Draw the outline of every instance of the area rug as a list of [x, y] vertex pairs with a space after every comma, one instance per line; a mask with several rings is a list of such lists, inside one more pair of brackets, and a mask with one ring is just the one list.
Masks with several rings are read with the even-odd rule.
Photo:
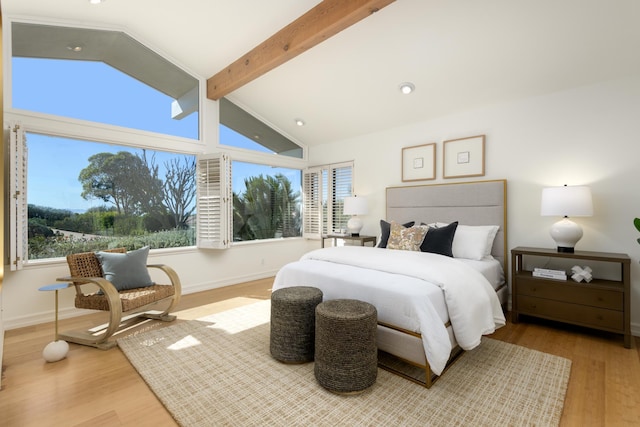
[[268, 300], [196, 320], [186, 321], [165, 328], [139, 333], [118, 340], [119, 347], [179, 424], [183, 426], [494, 426], [555, 426], [559, 424], [571, 366], [570, 360], [484, 337], [478, 348], [465, 353], [429, 390], [379, 368], [376, 383], [364, 392], [356, 395], [337, 395], [323, 389], [315, 380], [312, 363], [295, 365], [279, 363], [269, 353], [269, 329], [270, 307]]

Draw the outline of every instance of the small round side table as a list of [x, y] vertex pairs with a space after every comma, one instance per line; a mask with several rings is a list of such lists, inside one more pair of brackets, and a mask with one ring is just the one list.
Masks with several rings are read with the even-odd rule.
[[54, 341], [50, 342], [43, 350], [43, 358], [48, 362], [55, 362], [64, 359], [68, 352], [69, 347], [67, 342], [63, 340], [58, 340], [58, 312], [59, 308], [58, 301], [58, 291], [61, 289], [65, 289], [69, 287], [69, 283], [56, 283], [54, 284], [46, 285], [39, 288], [39, 291], [55, 291], [55, 330]]

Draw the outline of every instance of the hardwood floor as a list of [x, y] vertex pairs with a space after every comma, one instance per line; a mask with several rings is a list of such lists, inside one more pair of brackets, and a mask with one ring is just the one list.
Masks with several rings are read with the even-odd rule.
[[[7, 427], [19, 426], [173, 426], [175, 422], [118, 349], [104, 351], [72, 344], [67, 358], [55, 363], [46, 363], [42, 358], [42, 348], [53, 339], [53, 322], [30, 327], [6, 331], [2, 389], [0, 393], [0, 426]], [[527, 319], [517, 324], [509, 323], [494, 334], [493, 338], [571, 359], [573, 363], [562, 419], [561, 426], [640, 426], [640, 338], [633, 338], [632, 349], [624, 349], [621, 336], [532, 319]], [[188, 320], [269, 298], [272, 279], [266, 279], [184, 296], [179, 307], [178, 320]], [[100, 321], [100, 315], [92, 315], [59, 321], [61, 330], [86, 327]], [[134, 330], [169, 326], [173, 323], [147, 322]]]

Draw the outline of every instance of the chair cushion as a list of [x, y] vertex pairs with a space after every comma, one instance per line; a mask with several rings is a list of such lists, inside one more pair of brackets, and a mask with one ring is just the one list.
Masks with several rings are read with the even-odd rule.
[[[168, 285], [154, 285], [149, 287], [123, 291], [119, 292], [123, 312], [128, 312], [169, 297], [175, 294], [175, 287]], [[89, 309], [96, 310], [109, 311], [108, 300], [104, 294], [96, 292], [92, 294], [76, 294], [75, 304], [77, 308]]]
[[123, 253], [97, 252], [96, 255], [101, 264], [104, 278], [112, 283], [118, 291], [146, 287], [154, 285], [150, 277], [147, 267], [147, 259], [149, 251], [149, 247], [147, 246], [140, 249]]

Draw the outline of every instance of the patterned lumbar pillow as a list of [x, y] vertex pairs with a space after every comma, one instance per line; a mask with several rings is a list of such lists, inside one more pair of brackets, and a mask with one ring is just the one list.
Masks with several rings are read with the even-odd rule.
[[[390, 228], [391, 224], [388, 222], [380, 219], [380, 224], [381, 232], [378, 247], [381, 248], [386, 248], [387, 246], [390, 233]], [[413, 221], [403, 224], [404, 227], [411, 227], [416, 223]]]
[[387, 246], [387, 249], [394, 249], [414, 251], [419, 251], [422, 243], [428, 230], [428, 226], [415, 226], [407, 228], [400, 224], [393, 222], [392, 221], [390, 229], [390, 234]]

